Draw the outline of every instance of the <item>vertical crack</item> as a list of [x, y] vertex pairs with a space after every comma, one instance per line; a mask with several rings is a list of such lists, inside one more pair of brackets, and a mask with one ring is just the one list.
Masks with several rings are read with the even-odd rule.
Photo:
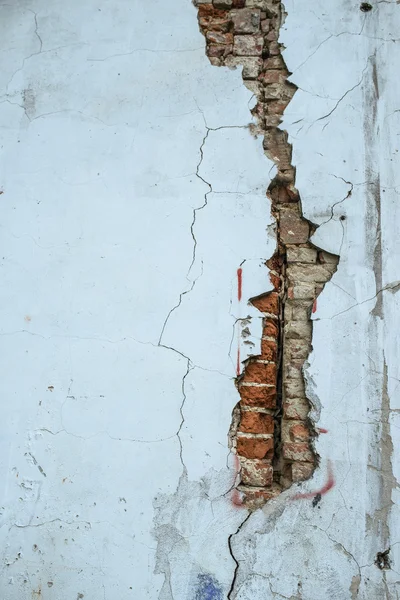
[[[303, 368], [311, 350], [312, 330], [311, 315], [318, 310], [317, 298], [336, 270], [339, 257], [321, 250], [310, 241], [318, 226], [303, 217], [300, 193], [295, 186], [296, 170], [292, 162], [292, 148], [286, 131], [280, 129], [282, 114], [298, 89], [288, 79], [290, 74], [282, 57], [282, 45], [278, 42], [280, 29], [284, 16], [283, 4], [278, 0], [214, 0], [208, 3], [198, 2], [198, 17], [200, 29], [206, 38], [206, 54], [214, 66], [242, 67], [243, 82], [258, 100], [251, 111], [257, 123], [251, 132], [263, 136], [264, 153], [277, 167], [277, 173], [266, 191], [276, 223], [277, 244], [275, 254], [266, 263], [274, 289], [248, 301], [263, 314], [263, 331], [260, 355], [247, 360], [243, 373], [235, 380], [241, 399], [234, 411], [229, 437], [239, 460], [240, 480], [236, 492], [240, 492], [244, 507], [255, 509], [293, 484], [311, 478], [319, 459], [312, 443], [318, 433], [310, 419], [311, 403], [307, 396]], [[347, 195], [332, 206], [329, 220], [333, 218], [335, 206], [352, 196], [353, 183], [347, 182], [350, 186]], [[206, 132], [201, 151], [201, 165]]]

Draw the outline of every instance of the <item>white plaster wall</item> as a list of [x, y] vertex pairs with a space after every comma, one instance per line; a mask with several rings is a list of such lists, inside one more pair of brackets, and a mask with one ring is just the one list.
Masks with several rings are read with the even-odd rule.
[[[337, 485], [314, 509], [309, 501], [292, 501], [296, 488], [252, 515], [233, 507], [229, 496], [236, 472], [227, 447], [227, 433], [237, 396], [233, 382], [237, 351], [237, 319], [248, 316], [247, 304], [237, 302], [236, 271], [243, 266], [243, 299], [270, 288], [262, 261], [273, 253], [274, 241], [266, 232], [271, 223], [265, 191], [273, 172], [260, 144], [248, 131], [250, 94], [242, 84], [240, 73], [210, 66], [191, 1], [89, 0], [0, 2], [1, 80], [0, 316], [2, 424], [1, 429], [1, 596], [6, 600], [127, 599], [196, 600], [295, 598], [306, 600], [397, 598], [400, 567], [398, 521], [398, 365], [396, 331], [399, 271], [397, 187], [398, 169], [398, 57], [399, 5], [380, 1], [369, 14], [346, 0], [286, 1], [288, 16], [282, 33], [287, 63], [299, 90], [287, 110], [284, 125], [290, 133], [305, 216], [321, 225], [315, 243], [342, 256], [337, 273], [321, 295], [315, 315], [313, 351], [307, 375], [319, 425], [329, 430], [316, 444], [322, 463], [314, 478], [299, 489], [314, 490], [324, 485], [330, 460]], [[377, 553], [391, 547], [392, 570], [382, 572], [373, 564]], [[256, 352], [260, 318], [252, 311], [252, 333]]]

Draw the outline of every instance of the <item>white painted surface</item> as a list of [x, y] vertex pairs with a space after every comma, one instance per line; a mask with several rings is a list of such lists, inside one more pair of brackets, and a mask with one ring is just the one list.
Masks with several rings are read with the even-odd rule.
[[[1, 286], [1, 386], [3, 410], [0, 463], [3, 491], [1, 524], [2, 566], [1, 594], [4, 600], [131, 599], [193, 600], [208, 585], [215, 600], [227, 598], [235, 567], [227, 543], [247, 514], [232, 507], [228, 493], [235, 476], [226, 441], [232, 410], [238, 399], [232, 380], [236, 366], [235, 320], [249, 316], [245, 303], [237, 304], [236, 271], [242, 263], [245, 299], [268, 289], [269, 281], [261, 261], [272, 254], [275, 242], [265, 234], [271, 222], [265, 194], [272, 168], [248, 130], [250, 94], [242, 84], [240, 73], [209, 66], [190, 0], [94, 2], [27, 0], [0, 4], [1, 54]], [[232, 598], [246, 600], [293, 597], [305, 600], [397, 598], [400, 566], [398, 520], [398, 356], [396, 334], [399, 271], [398, 212], [398, 47], [399, 5], [380, 1], [371, 13], [360, 13], [357, 3], [290, 0], [282, 39], [287, 47], [285, 57], [299, 90], [286, 112], [285, 125], [292, 137], [298, 184], [306, 217], [322, 225], [315, 237], [319, 246], [341, 253], [339, 269], [318, 301], [308, 379], [310, 393], [320, 407], [319, 425], [330, 431], [317, 442], [322, 467], [303, 489], [317, 489], [325, 482], [328, 459], [332, 462], [337, 486], [314, 509], [309, 502], [291, 502], [292, 490], [251, 516], [231, 544], [240, 566]], [[392, 571], [382, 572], [374, 564], [376, 553], [391, 546]], [[382, 265], [375, 251], [380, 197]], [[257, 348], [260, 318], [252, 311], [252, 338]], [[379, 92], [374, 119], [373, 66], [375, 59]]]

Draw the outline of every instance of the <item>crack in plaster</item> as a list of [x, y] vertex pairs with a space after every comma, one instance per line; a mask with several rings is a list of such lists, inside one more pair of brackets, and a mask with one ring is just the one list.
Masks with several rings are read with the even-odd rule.
[[357, 88], [362, 85], [366, 73], [370, 65], [371, 60], [374, 58], [374, 55], [370, 55], [367, 60], [367, 63], [362, 72], [362, 74], [359, 82], [357, 83], [343, 94], [337, 101], [333, 108], [326, 114], [318, 118], [309, 126], [308, 131], [316, 123], [331, 116], [338, 107], [345, 97]]
[[313, 320], [331, 320], [351, 310], [356, 307], [376, 299], [381, 294], [386, 291], [393, 293], [397, 293], [400, 289], [400, 281], [396, 281], [385, 285], [382, 289], [378, 290], [376, 294], [373, 296], [364, 300], [360, 301], [346, 309], [337, 313], [331, 317], [326, 317], [316, 318]]
[[237, 529], [235, 533], [231, 534], [228, 538], [228, 546], [230, 554], [232, 558], [235, 563], [235, 568], [234, 572], [233, 577], [229, 591], [227, 595], [227, 600], [231, 600], [232, 596], [234, 592], [236, 582], [239, 568], [239, 562], [236, 557], [233, 551], [232, 544], [233, 539], [239, 534], [242, 528], [246, 523], [252, 514], [250, 511], [240, 524]]

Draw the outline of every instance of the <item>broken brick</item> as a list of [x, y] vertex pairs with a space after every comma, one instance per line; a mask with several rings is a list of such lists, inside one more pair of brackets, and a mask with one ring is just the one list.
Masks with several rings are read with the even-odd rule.
[[239, 388], [241, 399], [241, 403], [247, 406], [269, 409], [274, 409], [276, 406], [276, 386], [249, 386], [241, 385]]
[[277, 373], [276, 368], [276, 364], [270, 363], [265, 363], [253, 361], [247, 364], [244, 372], [244, 376], [242, 381], [245, 383], [258, 383], [276, 385], [276, 377]]
[[258, 9], [245, 8], [240, 10], [235, 10], [231, 12], [231, 16], [233, 23], [233, 27], [235, 34], [243, 34], [255, 33], [259, 31], [260, 27], [260, 10]]
[[245, 433], [266, 434], [273, 434], [274, 430], [274, 423], [272, 415], [267, 414], [259, 412], [251, 411], [241, 411], [241, 419], [240, 423], [239, 430]]
[[272, 458], [273, 456], [274, 441], [272, 437], [268, 438], [252, 437], [244, 437], [238, 434], [237, 441], [237, 454], [249, 459], [259, 459]]

